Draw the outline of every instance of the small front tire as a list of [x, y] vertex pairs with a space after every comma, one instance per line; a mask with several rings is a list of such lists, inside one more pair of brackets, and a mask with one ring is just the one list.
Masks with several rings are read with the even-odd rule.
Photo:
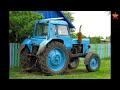
[[88, 63], [89, 64], [85, 65], [87, 70], [90, 72], [92, 72], [97, 71], [100, 67], [100, 58], [96, 53], [92, 53], [88, 59]]

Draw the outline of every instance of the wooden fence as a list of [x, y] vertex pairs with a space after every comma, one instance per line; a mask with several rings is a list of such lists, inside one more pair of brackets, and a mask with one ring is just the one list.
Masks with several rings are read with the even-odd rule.
[[[111, 44], [109, 43], [107, 44], [91, 44], [91, 46], [90, 50], [95, 52], [99, 55], [101, 59], [104, 58], [111, 58]], [[10, 66], [19, 66], [20, 65], [19, 58], [19, 54], [17, 52], [18, 47], [19, 49], [20, 44], [18, 43], [10, 43], [9, 46], [9, 56], [10, 62]]]

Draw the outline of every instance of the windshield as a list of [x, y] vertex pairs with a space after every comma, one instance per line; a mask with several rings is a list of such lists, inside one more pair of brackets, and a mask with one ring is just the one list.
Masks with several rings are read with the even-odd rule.
[[46, 23], [37, 23], [36, 28], [35, 36], [46, 36], [48, 33], [48, 24]]

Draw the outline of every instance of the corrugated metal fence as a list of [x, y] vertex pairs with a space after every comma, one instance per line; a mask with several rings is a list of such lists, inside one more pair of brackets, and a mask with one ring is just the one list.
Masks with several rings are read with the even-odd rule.
[[[101, 59], [104, 58], [111, 58], [111, 44], [110, 43], [108, 44], [91, 44], [91, 49], [90, 50], [95, 52], [99, 55]], [[19, 49], [20, 44], [18, 43], [10, 43], [9, 46], [10, 51], [9, 49], [10, 53], [9, 51], [10, 59], [10, 66], [19, 66], [20, 65], [19, 60], [19, 54], [17, 52], [18, 47]]]
[[18, 47], [19, 49], [20, 44], [18, 43], [9, 43], [9, 54], [10, 66], [19, 66], [19, 54], [17, 52]]

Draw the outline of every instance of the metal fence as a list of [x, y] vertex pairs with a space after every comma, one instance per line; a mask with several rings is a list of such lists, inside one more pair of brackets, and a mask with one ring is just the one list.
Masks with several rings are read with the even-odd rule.
[[[91, 46], [90, 50], [95, 52], [99, 55], [101, 59], [104, 58], [111, 58], [111, 44], [109, 43], [107, 44], [91, 44]], [[19, 49], [20, 44], [18, 43], [9, 43], [9, 56], [10, 62], [10, 66], [19, 66], [20, 65], [19, 58], [19, 54], [17, 52], [18, 47]]]

